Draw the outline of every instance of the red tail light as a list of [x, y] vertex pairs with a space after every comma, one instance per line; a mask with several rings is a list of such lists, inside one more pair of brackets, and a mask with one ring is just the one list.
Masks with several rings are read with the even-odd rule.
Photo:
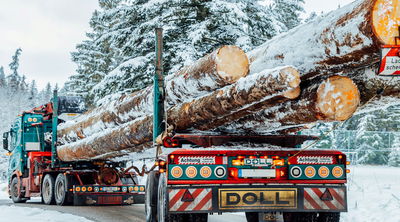
[[163, 142], [163, 146], [167, 148], [176, 148], [181, 146], [181, 143], [180, 145], [179, 140], [171, 138], [172, 137], [168, 137], [164, 138]]

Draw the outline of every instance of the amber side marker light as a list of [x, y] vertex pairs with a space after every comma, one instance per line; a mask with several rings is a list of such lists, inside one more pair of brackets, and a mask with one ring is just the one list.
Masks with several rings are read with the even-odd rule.
[[284, 160], [282, 159], [275, 159], [277, 160], [273, 160], [273, 165], [278, 166], [284, 166]]
[[350, 173], [350, 169], [346, 169], [346, 173]]

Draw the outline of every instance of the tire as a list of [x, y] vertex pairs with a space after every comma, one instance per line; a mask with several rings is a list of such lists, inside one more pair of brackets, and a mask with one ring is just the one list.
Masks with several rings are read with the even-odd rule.
[[284, 220], [284, 222], [317, 222], [318, 217], [317, 219], [318, 214], [316, 213], [301, 212], [297, 213], [285, 213], [283, 214]]
[[257, 212], [245, 212], [247, 222], [258, 222], [259, 220], [259, 213]]
[[62, 205], [60, 206], [66, 205], [71, 203], [68, 200], [68, 181], [66, 176], [62, 173], [59, 173], [55, 181], [54, 192], [55, 201], [57, 205]]
[[18, 188], [18, 178], [16, 177], [15, 176], [12, 180], [10, 187], [10, 192], [11, 198], [14, 203], [24, 203], [28, 200], [24, 198], [23, 198], [21, 193], [20, 190], [21, 187]]
[[166, 175], [167, 174], [163, 173], [159, 175], [158, 192], [157, 211], [157, 216], [158, 222], [166, 222], [177, 221], [175, 220], [170, 220], [170, 218], [168, 212], [168, 201], [167, 186], [167, 182]]
[[46, 174], [44, 178], [42, 184], [42, 191], [41, 189], [44, 204], [51, 205], [55, 204], [55, 193], [54, 188], [55, 182], [53, 176], [49, 175], [51, 174]]
[[158, 194], [158, 190], [159, 174], [153, 171], [148, 174], [148, 175], [146, 183], [145, 204], [146, 222], [156, 222], [157, 220], [157, 208]]
[[[197, 213], [195, 214], [189, 214], [189, 219], [187, 220], [182, 220], [182, 221], [199, 222], [207, 222], [208, 220], [208, 214], [206, 213]], [[184, 217], [183, 219], [185, 219]]]
[[316, 221], [321, 222], [339, 222], [340, 220], [340, 213], [319, 213], [318, 220]]

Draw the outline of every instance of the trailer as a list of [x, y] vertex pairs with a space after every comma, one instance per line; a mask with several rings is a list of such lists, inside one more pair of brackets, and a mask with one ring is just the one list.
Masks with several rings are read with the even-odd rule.
[[[149, 173], [146, 185], [145, 208], [147, 222], [177, 222], [181, 221], [206, 222], [209, 214], [217, 214], [237, 212], [245, 212], [247, 222], [270, 221], [303, 222], [339, 222], [341, 212], [347, 212], [346, 174], [348, 171], [346, 157], [342, 152], [330, 150], [309, 150], [299, 149], [299, 145], [308, 140], [318, 139], [300, 135], [259, 135], [255, 136], [247, 135], [181, 134], [171, 131], [165, 119], [163, 104], [165, 100], [163, 84], [162, 65], [162, 30], [157, 28], [156, 73], [154, 77], [154, 106], [153, 139], [157, 151], [156, 168]], [[278, 148], [274, 145], [280, 146], [285, 148]]]
[[131, 172], [131, 168], [126, 168], [126, 163], [103, 160], [64, 162], [57, 157], [57, 125], [76, 117], [85, 111], [84, 102], [80, 97], [72, 97], [58, 96], [55, 90], [53, 100], [47, 104], [37, 107], [29, 111], [24, 112], [16, 118], [10, 130], [3, 134], [3, 141], [4, 149], [8, 151], [9, 158], [8, 177], [8, 189], [10, 197], [15, 204], [25, 202], [32, 197], [42, 197], [42, 203], [62, 205], [72, 204], [77, 205], [126, 205], [144, 202], [145, 187], [138, 184], [137, 172]]

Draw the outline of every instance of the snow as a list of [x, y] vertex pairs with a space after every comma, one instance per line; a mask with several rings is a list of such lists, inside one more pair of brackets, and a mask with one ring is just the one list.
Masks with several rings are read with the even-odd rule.
[[15, 205], [8, 206], [2, 205], [4, 206], [0, 206], [1, 217], [0, 221], [18, 221], [41, 222], [66, 222], [64, 221], [73, 222], [92, 222], [84, 217], [77, 216], [70, 214], [63, 213], [55, 211], [38, 209], [39, 208], [33, 208], [14, 206]]

